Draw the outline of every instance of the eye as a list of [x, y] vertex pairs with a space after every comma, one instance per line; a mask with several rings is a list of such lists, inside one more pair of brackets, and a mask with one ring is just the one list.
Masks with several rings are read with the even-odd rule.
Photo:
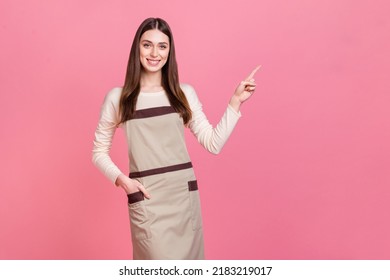
[[160, 45], [161, 50], [162, 49], [166, 49], [168, 47], [165, 45]]
[[145, 43], [144, 42], [143, 47], [148, 48], [150, 47], [150, 44], [149, 43]]

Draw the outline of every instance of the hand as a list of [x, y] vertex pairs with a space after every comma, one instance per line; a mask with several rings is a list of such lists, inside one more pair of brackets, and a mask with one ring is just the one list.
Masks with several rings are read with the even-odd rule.
[[249, 99], [255, 90], [256, 86], [254, 78], [253, 78], [257, 71], [260, 69], [261, 65], [255, 68], [247, 78], [240, 83], [236, 89], [232, 98], [231, 99], [230, 104], [238, 113], [240, 105], [248, 99]]
[[124, 189], [127, 195], [128, 194], [134, 193], [140, 191], [141, 191], [147, 199], [150, 199], [150, 195], [147, 191], [146, 189], [139, 181], [131, 179], [123, 174], [120, 174], [116, 180], [115, 184], [120, 187]]

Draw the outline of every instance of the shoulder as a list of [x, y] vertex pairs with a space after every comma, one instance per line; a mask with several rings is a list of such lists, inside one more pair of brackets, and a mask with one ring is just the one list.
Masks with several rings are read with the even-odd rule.
[[108, 91], [104, 98], [104, 100], [101, 108], [103, 114], [104, 113], [108, 113], [112, 114], [114, 112], [118, 113], [119, 111], [119, 107], [121, 94], [122, 92], [122, 88], [118, 87], [115, 87]]
[[116, 87], [114, 88], [113, 88], [109, 91], [108, 92], [105, 97], [105, 102], [115, 103], [119, 103], [122, 91], [122, 88], [120, 87]]
[[201, 109], [202, 105], [197, 95], [195, 90], [191, 85], [183, 83], [181, 83], [180, 86], [184, 93], [186, 97], [192, 111], [195, 112]]
[[182, 89], [186, 96], [189, 95], [197, 94], [195, 92], [195, 89], [189, 84], [184, 83], [180, 83], [180, 88]]
[[180, 83], [180, 86], [183, 91], [190, 91], [195, 89], [189, 84], [185, 83]]
[[187, 99], [190, 104], [197, 101], [198, 98], [195, 90], [191, 85], [184, 83], [180, 83], [180, 87], [183, 91]]
[[120, 87], [116, 87], [109, 90], [104, 99], [103, 106], [104, 107], [112, 107], [116, 110], [120, 109], [119, 108], [119, 105], [122, 92], [122, 88]]

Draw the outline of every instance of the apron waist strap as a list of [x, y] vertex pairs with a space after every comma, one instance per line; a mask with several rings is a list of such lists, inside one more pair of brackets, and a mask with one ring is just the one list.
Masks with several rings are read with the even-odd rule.
[[138, 178], [143, 177], [160, 174], [169, 172], [176, 171], [184, 169], [192, 168], [192, 163], [190, 162], [186, 162], [188, 163], [185, 163], [174, 165], [163, 167], [146, 170], [137, 172], [131, 172], [129, 175], [130, 178]]

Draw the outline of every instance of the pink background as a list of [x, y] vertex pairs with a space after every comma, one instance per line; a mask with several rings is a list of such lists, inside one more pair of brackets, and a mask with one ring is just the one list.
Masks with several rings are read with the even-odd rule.
[[[311, 1], [250, 0], [230, 1], [75, 1], [63, 0], [19, 1], [3, 0], [0, 5], [1, 50], [0, 55], [1, 190], [0, 201], [0, 259], [131, 259], [130, 229], [124, 192], [114, 187], [91, 163], [92, 140], [104, 95], [113, 87], [122, 86], [131, 42], [137, 27], [145, 17], [156, 16], [166, 19], [174, 32], [181, 80], [194, 86], [210, 121], [215, 124], [223, 113], [236, 86], [258, 64], [264, 65], [257, 75], [258, 91], [242, 108], [243, 116], [222, 153], [216, 157], [207, 153], [188, 132], [188, 146], [201, 189], [207, 259], [390, 259], [390, 107], [389, 2], [384, 0], [368, 1], [337, 0]], [[127, 173], [127, 151], [122, 130], [117, 132], [112, 153], [113, 160]]]

